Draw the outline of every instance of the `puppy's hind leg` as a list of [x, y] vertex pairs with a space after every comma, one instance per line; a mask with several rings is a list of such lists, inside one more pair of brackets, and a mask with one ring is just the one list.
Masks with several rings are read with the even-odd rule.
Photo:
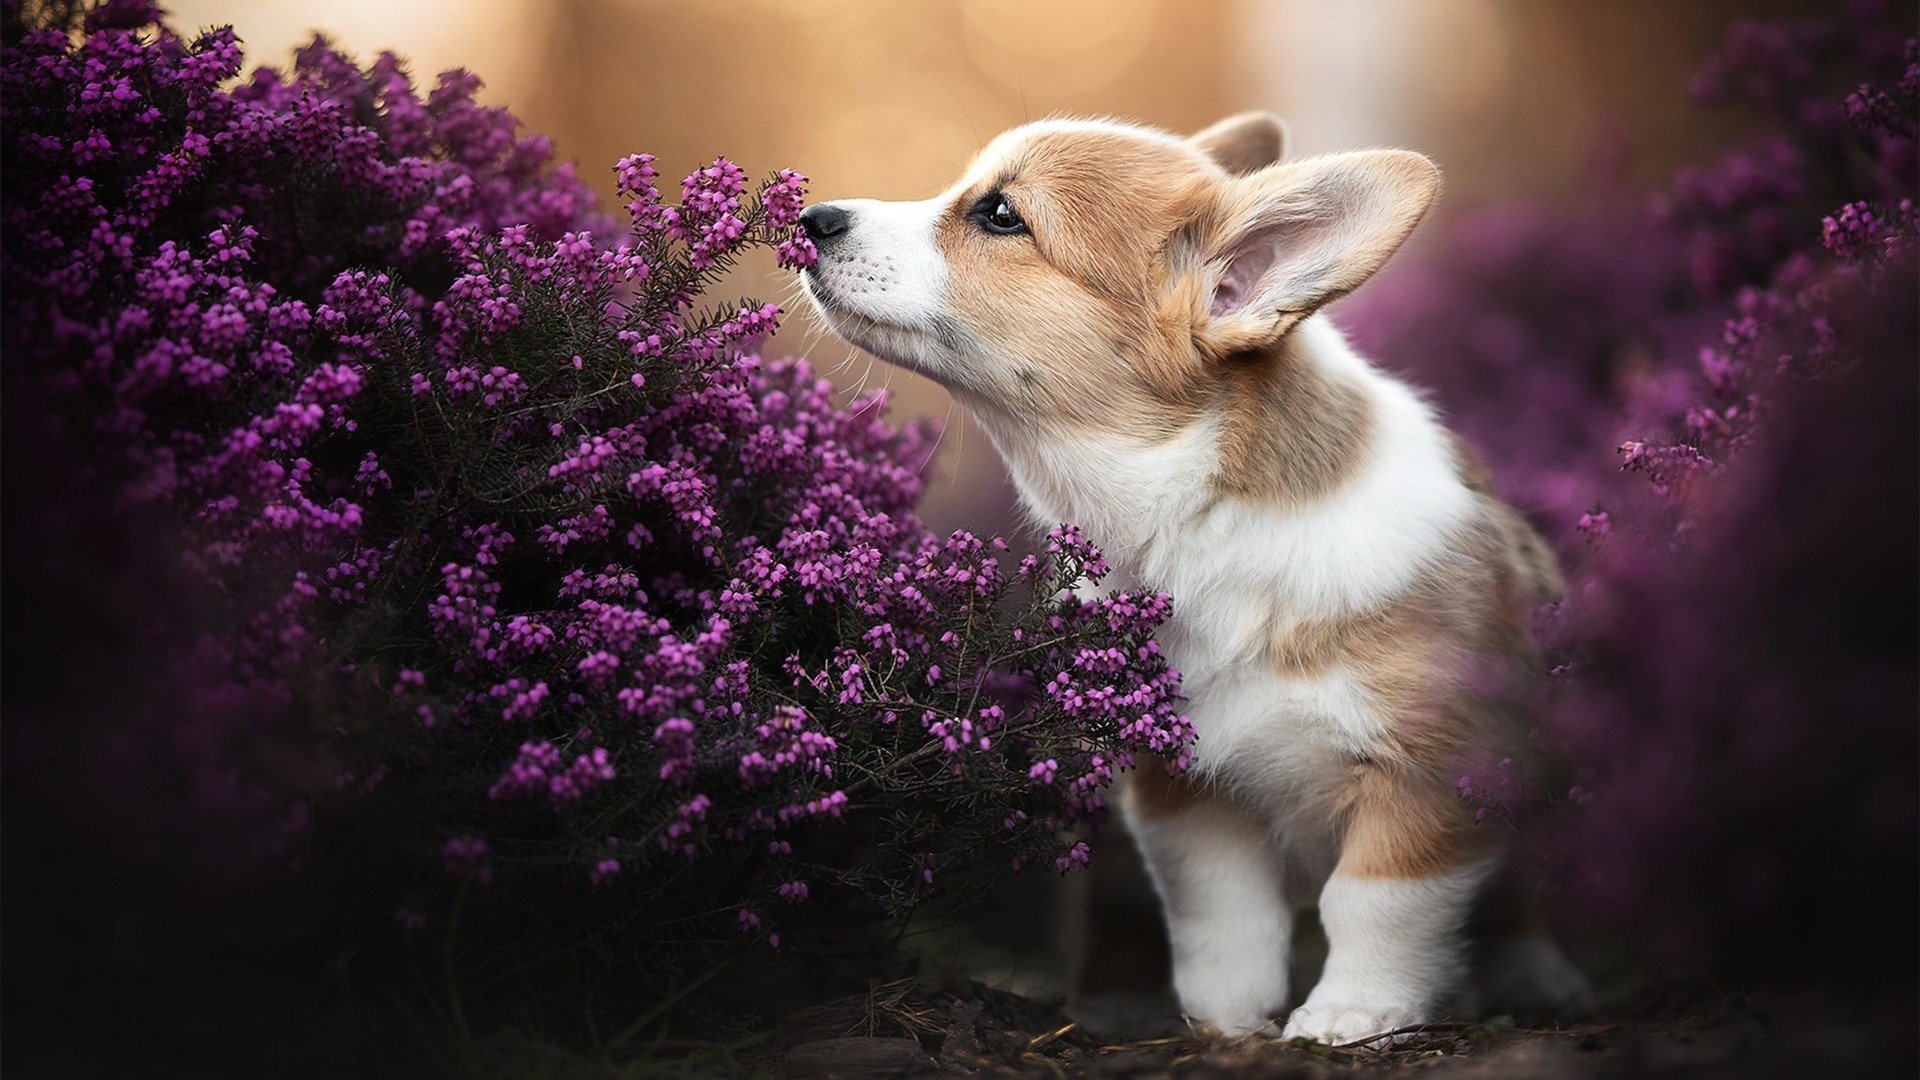
[[1280, 861], [1264, 822], [1222, 798], [1208, 795], [1183, 779], [1166, 777], [1160, 762], [1148, 758], [1128, 778], [1124, 812], [1162, 903], [1169, 934], [1175, 991], [1186, 1014], [1196, 1021], [1235, 1036], [1274, 1027], [1272, 1018], [1286, 1006], [1293, 913], [1285, 897]]
[[1515, 868], [1505, 867], [1488, 891], [1483, 907], [1475, 921], [1472, 969], [1478, 1011], [1483, 1015], [1509, 1014], [1525, 1022], [1575, 1018], [1591, 1011], [1595, 1003], [1591, 985], [1557, 944], [1530, 888]]

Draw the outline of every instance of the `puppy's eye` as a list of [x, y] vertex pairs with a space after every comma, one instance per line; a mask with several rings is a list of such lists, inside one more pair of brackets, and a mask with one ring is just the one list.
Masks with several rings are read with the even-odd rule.
[[1006, 196], [999, 193], [992, 193], [982, 198], [976, 206], [975, 215], [981, 226], [987, 232], [1000, 235], [1011, 235], [1027, 232], [1027, 226]]

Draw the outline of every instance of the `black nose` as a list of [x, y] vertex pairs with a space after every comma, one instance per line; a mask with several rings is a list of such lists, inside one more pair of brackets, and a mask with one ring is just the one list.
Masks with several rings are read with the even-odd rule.
[[851, 214], [846, 210], [831, 204], [819, 204], [808, 207], [799, 217], [800, 230], [818, 246], [846, 232], [850, 226]]

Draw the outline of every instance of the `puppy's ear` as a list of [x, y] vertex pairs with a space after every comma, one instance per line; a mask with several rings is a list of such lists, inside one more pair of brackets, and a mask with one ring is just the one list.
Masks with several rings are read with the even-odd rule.
[[1359, 286], [1385, 263], [1419, 221], [1440, 191], [1438, 167], [1422, 155], [1405, 150], [1376, 150], [1323, 156], [1266, 169], [1220, 184], [1202, 219], [1187, 234], [1196, 246], [1201, 304], [1193, 334], [1202, 352], [1215, 359], [1271, 346], [1308, 315]]
[[1271, 113], [1254, 111], [1228, 117], [1189, 137], [1188, 143], [1205, 154], [1230, 174], [1247, 174], [1279, 162], [1284, 155], [1287, 142], [1287, 130], [1281, 119]]

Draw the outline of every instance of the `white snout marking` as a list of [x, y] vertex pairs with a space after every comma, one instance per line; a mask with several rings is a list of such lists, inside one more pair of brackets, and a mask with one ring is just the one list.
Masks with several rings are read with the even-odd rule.
[[945, 311], [949, 268], [934, 239], [935, 225], [947, 206], [943, 198], [901, 203], [856, 198], [830, 204], [849, 213], [848, 231], [826, 246], [807, 279], [808, 289], [831, 318], [838, 309], [893, 329], [924, 333]]

